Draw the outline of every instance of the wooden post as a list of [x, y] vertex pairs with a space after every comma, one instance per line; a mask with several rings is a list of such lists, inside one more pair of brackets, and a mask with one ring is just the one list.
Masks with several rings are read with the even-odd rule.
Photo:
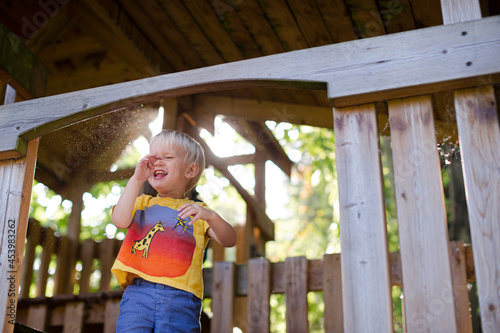
[[307, 285], [308, 263], [306, 257], [288, 257], [285, 262], [285, 292], [286, 314], [286, 333], [306, 333], [309, 331], [308, 318]]
[[248, 304], [247, 321], [247, 332], [250, 333], [270, 332], [270, 306], [271, 284], [271, 265], [268, 259], [259, 258], [257, 259], [251, 259], [248, 263], [248, 295], [247, 300]]
[[434, 124], [431, 97], [428, 95], [419, 97], [390, 101], [389, 108], [391, 135], [395, 175], [396, 195], [403, 276], [403, 281], [407, 332], [456, 332], [456, 324], [453, 295], [444, 197]]
[[235, 274], [235, 268], [234, 263], [228, 262], [219, 262], [214, 264], [213, 269], [212, 296], [212, 301], [211, 305], [213, 316], [211, 323], [211, 332], [230, 333], [234, 330], [232, 325], [233, 317], [234, 284]]
[[[0, 251], [2, 255], [0, 265], [0, 278], [2, 282], [0, 290], [0, 308], [5, 311], [1, 318], [0, 325], [2, 332], [7, 333], [13, 332], [17, 309], [17, 299], [20, 280], [28, 220], [32, 186], [39, 140], [35, 139], [28, 143], [26, 157], [16, 160], [0, 161], [0, 223], [4, 228], [0, 235]], [[15, 91], [8, 85], [4, 103], [11, 103], [15, 101]]]
[[342, 296], [341, 264], [341, 254], [325, 254], [323, 258], [323, 300], [325, 305], [324, 314], [324, 323], [325, 333], [344, 332], [343, 321]]
[[355, 107], [334, 109], [334, 129], [340, 205], [340, 231], [342, 259], [341, 263], [342, 273], [344, 328], [346, 332], [393, 332], [392, 307], [385, 213], [376, 111], [374, 104]]
[[[484, 77], [480, 87], [473, 89], [468, 89], [455, 92], [455, 107], [467, 197], [467, 202], [476, 276], [482, 327], [484, 332], [498, 332], [500, 325], [500, 229], [498, 221], [500, 214], [500, 150], [498, 146], [500, 141], [500, 131], [498, 111], [493, 87], [487, 84], [488, 77]], [[481, 15], [479, 0], [441, 0], [444, 25], [480, 19]], [[464, 64], [468, 67], [477, 65], [472, 61]], [[466, 39], [468, 31], [463, 31], [462, 34]]]

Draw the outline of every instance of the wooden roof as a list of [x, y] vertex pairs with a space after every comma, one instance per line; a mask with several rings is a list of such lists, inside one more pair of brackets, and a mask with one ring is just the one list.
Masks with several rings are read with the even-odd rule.
[[[50, 1], [28, 0], [0, 2], [0, 21], [19, 37], [50, 70], [46, 94], [53, 95], [137, 79], [296, 50], [433, 26], [442, 24], [440, 0], [173, 0], [146, 0], [141, 2], [129, 0], [56, 0]], [[141, 108], [121, 110], [109, 115], [68, 127], [42, 137], [37, 168], [35, 177], [61, 193], [76, 180], [90, 183], [98, 179], [106, 179], [106, 173], [128, 143], [140, 134], [149, 134], [147, 124], [153, 119], [158, 105], [147, 105]], [[179, 108], [206, 123], [208, 112], [217, 113], [229, 104], [239, 106], [240, 112], [234, 115], [244, 116], [244, 121], [231, 119], [231, 123], [243, 134], [258, 133], [263, 119], [285, 120], [294, 123], [332, 127], [331, 112], [322, 112], [330, 107], [325, 91], [253, 88], [183, 97], [178, 99]], [[500, 14], [500, 4], [494, 0], [481, 0], [483, 17]], [[450, 121], [446, 95], [436, 99], [438, 120]], [[277, 112], [263, 115], [256, 106], [265, 104]], [[268, 145], [265, 150], [269, 156], [276, 156], [276, 145]], [[380, 113], [384, 114], [384, 105], [379, 105]]]

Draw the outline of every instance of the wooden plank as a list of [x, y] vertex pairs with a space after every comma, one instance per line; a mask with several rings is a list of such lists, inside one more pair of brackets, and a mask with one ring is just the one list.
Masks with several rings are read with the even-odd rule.
[[90, 293], [90, 277], [93, 272], [94, 249], [96, 244], [92, 239], [87, 239], [81, 244], [79, 256], [81, 259], [82, 264], [82, 268], [79, 281], [80, 293]]
[[456, 323], [453, 305], [452, 288], [445, 206], [440, 167], [435, 134], [431, 96], [422, 96], [413, 98], [390, 101], [389, 108], [398, 218], [400, 243], [403, 273], [403, 282], [407, 332], [456, 332]]
[[475, 0], [440, 0], [441, 6], [443, 23], [444, 25], [479, 19], [482, 17], [479, 1]]
[[0, 80], [9, 84], [25, 99], [41, 97], [45, 94], [46, 83], [48, 78], [48, 70], [44, 64], [40, 61], [35, 56], [26, 45], [19, 40], [16, 35], [11, 32], [0, 22]]
[[232, 324], [233, 314], [234, 286], [234, 282], [235, 268], [233, 263], [229, 262], [219, 262], [214, 264], [213, 269], [212, 296], [211, 308], [213, 313], [213, 317], [211, 321], [211, 332], [229, 333], [233, 332], [233, 328]]
[[70, 244], [70, 240], [65, 236], [61, 236], [59, 246], [57, 254], [56, 271], [54, 277], [54, 295], [63, 294], [67, 293], [72, 292], [72, 287], [71, 282], [69, 279], [69, 271], [70, 267], [69, 264]]
[[271, 23], [275, 31], [275, 33], [278, 37], [282, 46], [285, 51], [298, 50], [307, 48], [308, 46], [288, 6], [287, 1], [283, 0], [259, 0], [261, 7], [267, 18]]
[[83, 332], [83, 321], [84, 317], [85, 303], [80, 301], [81, 302], [68, 302], [65, 307], [64, 316], [63, 333], [79, 333]]
[[500, 151], [498, 147], [500, 140], [499, 118], [493, 89], [490, 85], [475, 89], [455, 91], [455, 107], [457, 111], [457, 121], [467, 196], [467, 202], [478, 291], [481, 314], [482, 328], [484, 332], [497, 332], [500, 325], [500, 228], [498, 221], [500, 214], [500, 172]]
[[340, 258], [340, 254], [325, 254], [323, 257], [323, 300], [325, 305], [324, 314], [324, 325], [325, 333], [344, 332], [343, 318], [342, 295], [341, 265]]
[[259, 258], [257, 259], [252, 259], [248, 261], [248, 292], [247, 333], [253, 333], [270, 332], [270, 306], [271, 284], [271, 265], [268, 259]]
[[163, 1], [159, 2], [166, 14], [170, 17], [177, 28], [194, 47], [194, 49], [205, 63], [205, 65], [214, 65], [224, 63], [223, 59], [216, 49], [206, 37], [200, 27], [187, 10], [180, 0], [172, 0], [170, 1]]
[[[0, 316], [0, 326], [5, 333], [13, 332], [16, 315], [17, 301], [27, 228], [32, 186], [39, 140], [37, 139], [29, 142], [27, 146], [27, 156], [21, 159], [0, 162], [0, 223], [3, 227], [0, 232], [0, 252], [1, 256], [0, 275], [1, 281], [9, 281], [0, 284], [0, 308], [5, 309], [4, 315]], [[5, 97], [6, 103], [15, 100], [15, 91], [9, 88]]]
[[29, 222], [27, 240], [25, 248], [24, 261], [24, 265], [23, 269], [21, 273], [21, 284], [20, 282], [21, 289], [19, 297], [22, 298], [29, 297], [29, 293], [33, 275], [33, 266], [35, 258], [35, 254], [36, 246], [40, 244], [42, 230], [39, 222], [31, 218], [30, 217]]
[[105, 304], [105, 314], [104, 329], [103, 333], [112, 333], [116, 332], [116, 322], [118, 318], [119, 314], [119, 312], [120, 300], [108, 300]]
[[386, 33], [384, 25], [380, 16], [376, 1], [374, 0], [351, 0], [346, 2], [355, 26], [354, 28], [359, 38], [366, 38], [383, 35]]
[[54, 235], [54, 231], [50, 228], [44, 228], [44, 239], [42, 245], [43, 250], [41, 256], [40, 265], [38, 269], [37, 280], [37, 286], [36, 291], [37, 297], [41, 297], [45, 296], [47, 284], [47, 282], [49, 275], [49, 267], [56, 244], [56, 239]]
[[[304, 38], [307, 43], [308, 47], [314, 47], [331, 44], [333, 42], [319, 10], [318, 5], [315, 0], [288, 0], [287, 3]], [[314, 21], [314, 25], [310, 23]]]
[[288, 257], [285, 262], [285, 291], [286, 313], [286, 329], [287, 333], [305, 333], [309, 331], [308, 316], [307, 287], [307, 275], [308, 265], [306, 257]]
[[27, 326], [40, 330], [44, 331], [46, 329], [48, 316], [48, 304], [36, 304], [29, 307], [28, 311]]
[[391, 295], [383, 187], [375, 106], [370, 104], [350, 108], [334, 109], [334, 122], [336, 157], [340, 207], [340, 231], [342, 259], [342, 274], [344, 327], [346, 332], [392, 332], [392, 302]]
[[[467, 203], [475, 266], [482, 328], [484, 332], [498, 332], [500, 325], [500, 229], [498, 221], [500, 214], [500, 171], [500, 151], [497, 146], [500, 141], [500, 125], [494, 87], [485, 85], [489, 82], [482, 82], [480, 87], [455, 92], [455, 106], [467, 198]], [[442, 0], [441, 4], [444, 24], [448, 24], [471, 20], [480, 19], [482, 14], [478, 0], [464, 0], [456, 1]]]
[[111, 289], [110, 283], [111, 279], [111, 268], [114, 262], [115, 257], [115, 249], [116, 239], [111, 239], [105, 238], [98, 246], [100, 265], [100, 270], [101, 274], [99, 291], [105, 291]]
[[[45, 98], [35, 101], [27, 101], [0, 107], [0, 158], [23, 155], [22, 142], [78, 121], [132, 104], [146, 103], [171, 97], [223, 89], [262, 86], [279, 86], [324, 89], [327, 81], [330, 100], [336, 107], [348, 104], [359, 104], [367, 101], [406, 96], [450, 88], [464, 87], [476, 84], [478, 76], [483, 76], [486, 82], [497, 81], [500, 67], [496, 54], [500, 54], [500, 36], [495, 33], [500, 27], [500, 17], [490, 17], [482, 20], [418, 30], [298, 51], [165, 75]], [[462, 35], [463, 30], [467, 32], [466, 36]]]
[[317, 0], [318, 6], [326, 26], [334, 43], [349, 41], [357, 38], [353, 28], [353, 24], [344, 1], [339, 1]]
[[451, 267], [452, 271], [453, 287], [454, 304], [456, 316], [458, 333], [467, 333], [472, 332], [471, 314], [467, 284], [467, 272], [466, 268], [464, 244], [463, 242], [450, 243]]

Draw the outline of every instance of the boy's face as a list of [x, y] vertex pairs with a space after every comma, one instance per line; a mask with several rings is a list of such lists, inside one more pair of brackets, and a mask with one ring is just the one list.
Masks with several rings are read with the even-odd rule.
[[159, 195], [175, 198], [184, 198], [186, 188], [190, 179], [197, 175], [198, 169], [196, 164], [191, 164], [185, 161], [186, 152], [181, 148], [173, 144], [166, 146], [156, 142], [153, 142], [150, 147], [150, 152], [160, 157], [154, 164], [154, 174], [149, 180], [150, 185], [157, 190]]

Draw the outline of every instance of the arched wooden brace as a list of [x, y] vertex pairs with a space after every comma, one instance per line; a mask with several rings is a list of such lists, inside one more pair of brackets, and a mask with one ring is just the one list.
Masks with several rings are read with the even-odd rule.
[[[18, 103], [12, 106], [0, 106], [0, 160], [24, 155], [26, 143], [32, 139], [62, 127], [131, 105], [150, 102], [172, 97], [218, 90], [259, 86], [328, 89], [328, 96], [335, 107], [363, 104], [380, 100], [406, 97], [443, 90], [467, 87], [499, 81], [500, 65], [497, 56], [500, 52], [499, 16], [453, 25], [436, 27], [304, 50], [161, 76]], [[361, 295], [356, 296], [353, 290], [347, 290], [343, 295], [355, 297], [351, 303], [357, 306], [363, 304], [363, 313], [356, 312], [351, 308], [344, 308], [344, 314], [355, 315], [362, 321], [366, 318], [377, 318], [384, 330], [390, 330], [391, 324], [390, 305], [379, 308]], [[372, 239], [379, 250], [384, 251], [385, 239]], [[0, 297], [5, 298], [8, 293], [8, 286], [3, 284], [0, 288]], [[344, 193], [340, 194], [346, 209], [351, 208]], [[348, 265], [355, 266], [355, 262], [342, 262], [342, 271]], [[370, 282], [376, 282], [377, 276], [373, 274]], [[389, 285], [387, 278], [383, 278], [382, 284]], [[364, 203], [363, 198], [355, 197], [360, 203]], [[347, 324], [351, 320], [344, 315], [344, 319]], [[371, 110], [368, 118], [372, 117]]]

